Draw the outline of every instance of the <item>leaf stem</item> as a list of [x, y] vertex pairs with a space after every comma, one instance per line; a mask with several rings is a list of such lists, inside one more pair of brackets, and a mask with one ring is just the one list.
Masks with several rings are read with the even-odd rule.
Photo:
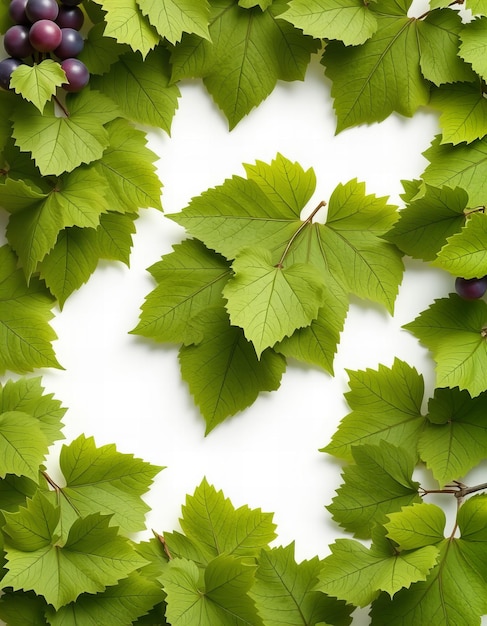
[[161, 535], [155, 531], [154, 530], [152, 531], [157, 540], [162, 544], [163, 550], [169, 561], [174, 559], [167, 545], [167, 543], [163, 535]]
[[77, 508], [71, 501], [68, 496], [64, 493], [63, 488], [58, 485], [49, 475], [46, 471], [42, 471], [41, 474], [57, 494], [58, 502], [60, 496], [63, 496], [68, 504], [69, 504], [78, 516], [81, 517], [81, 513]]
[[69, 118], [70, 115], [69, 112], [65, 106], [55, 94], [53, 97], [53, 98], [55, 102], [61, 110], [63, 113], [65, 117]]
[[282, 269], [284, 260], [297, 237], [301, 233], [303, 229], [311, 223], [313, 218], [318, 212], [322, 208], [326, 206], [326, 201], [321, 201], [308, 217], [307, 219], [303, 221], [301, 225], [293, 235], [286, 246], [285, 250], [283, 252], [279, 261], [275, 267]]
[[433, 493], [446, 494], [453, 494], [459, 501], [463, 500], [466, 496], [479, 491], [487, 489], [487, 482], [486, 482], [470, 487], [460, 482], [455, 480], [452, 484], [447, 485], [442, 489], [428, 489], [421, 488], [421, 496], [425, 496]]

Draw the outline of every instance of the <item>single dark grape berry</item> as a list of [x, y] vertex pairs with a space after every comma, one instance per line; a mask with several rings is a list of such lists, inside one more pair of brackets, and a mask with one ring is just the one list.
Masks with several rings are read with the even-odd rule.
[[481, 278], [465, 279], [466, 278], [457, 277], [455, 281], [455, 288], [458, 295], [467, 300], [473, 300], [481, 298], [487, 290], [487, 275]]
[[82, 27], [84, 22], [84, 15], [80, 8], [76, 6], [70, 7], [64, 5], [60, 5], [59, 10], [58, 16], [56, 19], [56, 23], [62, 28], [72, 28], [79, 31]]
[[6, 31], [4, 38], [4, 46], [5, 50], [11, 57], [18, 58], [26, 58], [33, 54], [34, 50], [29, 39], [29, 27], [22, 25], [14, 25]]
[[59, 6], [56, 0], [27, 0], [25, 11], [27, 16], [32, 23], [40, 20], [54, 20], [57, 18], [59, 10]]
[[77, 92], [87, 85], [90, 76], [87, 68], [85, 64], [79, 60], [74, 58], [69, 58], [62, 61], [61, 68], [65, 71], [67, 80], [68, 82], [63, 84], [62, 87], [69, 92]]
[[30, 42], [35, 49], [40, 52], [49, 52], [54, 50], [60, 45], [62, 38], [62, 34], [61, 30], [57, 24], [50, 20], [45, 19], [35, 22], [31, 27], [29, 35]]
[[10, 83], [10, 78], [13, 71], [18, 67], [23, 64], [22, 60], [10, 57], [0, 61], [0, 87], [4, 89], [9, 89]]
[[57, 57], [62, 60], [75, 57], [81, 52], [84, 46], [84, 41], [82, 36], [78, 31], [71, 28], [61, 28], [62, 38], [61, 43], [54, 51]]
[[12, 20], [15, 24], [26, 25], [30, 25], [30, 21], [26, 14], [25, 8], [28, 0], [11, 0], [9, 7], [9, 14]]

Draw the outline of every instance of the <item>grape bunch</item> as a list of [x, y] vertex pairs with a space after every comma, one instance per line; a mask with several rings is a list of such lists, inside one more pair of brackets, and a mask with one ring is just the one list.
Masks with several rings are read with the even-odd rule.
[[458, 276], [455, 281], [455, 288], [458, 295], [467, 300], [473, 300], [481, 298], [487, 292], [487, 275], [479, 278], [466, 279]]
[[80, 31], [84, 21], [84, 15], [79, 6], [82, 0], [41, 0], [11, 0], [9, 6], [9, 14], [14, 24], [6, 32], [4, 38], [4, 47], [9, 57], [0, 61], [0, 88], [9, 89], [12, 71], [29, 59], [35, 61], [41, 61], [52, 56], [59, 62], [66, 75], [67, 81], [61, 86], [68, 92], [79, 92], [89, 81], [89, 72], [84, 63], [76, 58], [83, 48], [84, 41]]

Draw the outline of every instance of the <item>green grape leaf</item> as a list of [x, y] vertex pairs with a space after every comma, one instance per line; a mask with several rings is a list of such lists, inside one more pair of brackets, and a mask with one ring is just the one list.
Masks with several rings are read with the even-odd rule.
[[430, 399], [428, 409], [428, 420], [419, 440], [418, 446], [421, 458], [432, 472], [436, 480], [443, 486], [466, 475], [473, 468], [485, 458], [485, 448], [487, 444], [487, 426], [484, 418], [487, 399], [487, 391], [472, 399], [468, 392], [457, 388], [449, 389], [435, 389], [434, 398]]
[[253, 584], [255, 567], [245, 564], [242, 559], [226, 555], [220, 555], [212, 560], [202, 573], [193, 562], [178, 558], [172, 560], [159, 578], [167, 595], [167, 603], [166, 616], [172, 626], [228, 626], [230, 619], [232, 626], [264, 626], [257, 614], [254, 603], [247, 594]]
[[106, 23], [105, 36], [114, 38], [119, 44], [127, 44], [135, 51], [139, 51], [143, 58], [159, 43], [160, 38], [157, 32], [151, 25], [140, 9], [139, 5], [136, 0], [93, 0], [101, 6], [106, 13], [104, 17]]
[[186, 240], [174, 246], [173, 251], [163, 257], [160, 261], [148, 269], [157, 282], [157, 286], [147, 297], [143, 305], [139, 323], [132, 332], [139, 335], [153, 338], [158, 341], [179, 342], [186, 342], [188, 331], [188, 325], [195, 316], [199, 315], [207, 308], [224, 304], [221, 292], [230, 275], [229, 263], [221, 256], [209, 250], [199, 240]]
[[[205, 566], [216, 557], [224, 554], [236, 557], [258, 557], [260, 551], [276, 538], [275, 525], [272, 520], [273, 514], [263, 512], [259, 509], [250, 509], [245, 505], [236, 509], [228, 498], [227, 498], [204, 479], [196, 489], [193, 495], [186, 496], [186, 502], [182, 509], [181, 527], [188, 541], [187, 546], [191, 543], [198, 547], [201, 555], [205, 560], [201, 564]], [[171, 553], [173, 549], [172, 539], [178, 540], [177, 534], [181, 537], [180, 533], [165, 533], [164, 537]]]
[[383, 590], [392, 597], [400, 589], [410, 587], [412, 583], [425, 580], [431, 569], [435, 566], [438, 555], [438, 549], [429, 545], [415, 550], [398, 552], [391, 543], [388, 547], [374, 545], [369, 549], [357, 541], [348, 539], [338, 539], [331, 547], [332, 554], [324, 559], [317, 588], [330, 595], [359, 606], [369, 605]]
[[28, 553], [36, 551], [50, 546], [52, 540], [57, 538], [55, 533], [60, 517], [60, 510], [52, 505], [41, 491], [37, 490], [32, 499], [28, 499], [25, 506], [20, 507], [16, 512], [4, 513], [6, 522], [2, 529], [6, 539], [6, 543], [10, 543], [15, 549]]
[[155, 0], [136, 0], [143, 14], [147, 16], [150, 22], [156, 29], [160, 36], [166, 39], [171, 43], [174, 44], [180, 41], [183, 33], [192, 33], [206, 39], [209, 39], [208, 27], [210, 16], [210, 6], [207, 0], [166, 0], [162, 6]]
[[334, 371], [333, 362], [348, 309], [348, 296], [342, 289], [338, 288], [330, 281], [325, 296], [325, 303], [318, 311], [317, 317], [307, 327], [298, 329], [289, 337], [285, 338], [274, 347], [275, 350], [289, 358], [294, 358], [303, 362], [318, 365], [333, 375]]
[[154, 165], [157, 158], [156, 154], [147, 147], [147, 140], [145, 134], [140, 130], [136, 129], [123, 119], [117, 119], [108, 124], [106, 128], [110, 144], [101, 157], [94, 165], [95, 169], [103, 176], [107, 184], [106, 196], [108, 200], [110, 211], [127, 212], [136, 212], [141, 208], [151, 207], [161, 209], [161, 184]]
[[[487, 501], [485, 496], [476, 496], [464, 502], [458, 513], [458, 522], [461, 538], [448, 538], [436, 544], [440, 551], [438, 563], [426, 579], [398, 592], [393, 599], [383, 593], [373, 604], [371, 613], [372, 623], [381, 626], [387, 626], [398, 621], [405, 626], [429, 626], [433, 624], [455, 624], [455, 626], [469, 626], [480, 623], [480, 617], [487, 612], [486, 596], [487, 592], [487, 546], [485, 532], [487, 524]], [[439, 517], [444, 514], [440, 511], [436, 516], [439, 523]], [[397, 525], [398, 520], [394, 519], [392, 524]], [[412, 520], [410, 512], [405, 514]], [[420, 533], [424, 526], [421, 522]], [[429, 514], [425, 519], [431, 519]], [[404, 532], [399, 530], [399, 536]]]
[[[364, 184], [354, 180], [338, 185], [330, 197], [326, 224], [312, 222], [314, 215], [324, 205], [323, 201], [305, 221], [301, 221], [300, 213], [314, 191], [315, 179], [313, 170], [306, 171], [279, 154], [271, 164], [258, 163], [254, 166], [245, 166], [249, 177], [245, 179], [236, 176], [196, 198], [179, 214], [169, 216], [211, 248], [232, 259], [245, 247], [264, 247], [273, 253], [272, 263], [277, 265], [284, 254], [289, 263], [310, 263], [316, 267], [318, 275], [322, 277], [325, 289], [324, 298], [326, 303], [335, 300], [340, 289], [382, 303], [392, 312], [403, 269], [401, 258], [397, 249], [384, 241], [382, 237], [392, 226], [397, 218], [395, 207], [387, 204], [385, 199], [366, 193]], [[347, 271], [348, 267], [354, 267], [354, 273]]]
[[54, 303], [46, 288], [34, 277], [27, 286], [21, 269], [17, 269], [17, 258], [8, 246], [1, 246], [0, 251], [0, 344], [3, 348], [0, 352], [0, 373], [9, 370], [23, 373], [42, 367], [51, 367], [62, 368], [55, 357], [51, 342], [58, 337], [48, 323], [52, 316], [51, 309]]
[[323, 621], [332, 624], [348, 624], [350, 612], [352, 608], [315, 590], [315, 588], [322, 565], [317, 557], [300, 563], [296, 563], [294, 553], [294, 542], [288, 546], [262, 550], [258, 560], [258, 567], [256, 571], [256, 581], [251, 590], [250, 595], [256, 603], [258, 612], [266, 626], [304, 626], [313, 625]]
[[30, 592], [28, 593], [6, 591], [2, 591], [2, 595], [0, 598], [0, 618], [9, 626], [48, 626], [44, 616], [46, 608], [46, 602], [41, 598], [36, 596]]
[[442, 131], [442, 143], [458, 144], [463, 142], [470, 143], [487, 135], [487, 102], [478, 86], [473, 83], [464, 83], [446, 86], [432, 92], [430, 105], [441, 112], [439, 119]]
[[75, 602], [62, 607], [58, 611], [54, 611], [50, 607], [46, 613], [50, 626], [71, 626], [76, 623], [85, 626], [99, 626], [103, 624], [114, 626], [125, 626], [145, 614], [155, 605], [163, 600], [163, 593], [160, 586], [137, 573], [132, 573], [126, 578], [122, 580], [115, 586], [109, 587], [103, 592], [95, 595], [83, 594], [77, 598]]
[[173, 80], [197, 77], [202, 78], [206, 87], [227, 118], [231, 128], [271, 93], [279, 79], [288, 81], [303, 80], [311, 54], [317, 50], [319, 42], [304, 34], [279, 17], [287, 5], [287, 0], [275, 0], [267, 10], [262, 12], [242, 8], [233, 0], [213, 0], [210, 15], [209, 40], [202, 39], [196, 35], [184, 35], [180, 43], [175, 46], [171, 56], [173, 68]]
[[293, 333], [296, 329], [307, 326], [317, 317], [319, 309], [323, 301], [323, 283], [311, 264], [294, 264], [284, 267], [280, 264], [274, 265], [272, 261], [272, 255], [267, 249], [249, 248], [241, 252], [234, 261], [232, 267], [234, 275], [223, 289], [223, 294], [227, 301], [226, 307], [230, 315], [231, 323], [242, 328], [247, 339], [252, 342], [259, 358], [265, 349]]
[[468, 204], [468, 196], [465, 190], [459, 188], [453, 189], [446, 187], [437, 188], [429, 185], [425, 185], [423, 194], [419, 197], [411, 200], [406, 208], [401, 211], [399, 219], [385, 236], [387, 240], [395, 244], [407, 255], [427, 261], [433, 261], [450, 236], [457, 232], [465, 222], [465, 210]]
[[4, 209], [11, 213], [15, 213], [24, 209], [46, 198], [47, 194], [37, 187], [32, 183], [28, 184], [24, 180], [8, 177], [1, 187], [2, 191], [1, 204]]
[[272, 4], [273, 0], [238, 0], [238, 4], [242, 7], [247, 9], [252, 8], [258, 6], [264, 11], [265, 10]]
[[2, 388], [0, 385], [0, 413], [15, 411], [26, 413], [35, 418], [38, 422], [40, 428], [50, 445], [56, 441], [64, 438], [61, 431], [63, 425], [61, 420], [67, 410], [61, 406], [61, 402], [53, 398], [53, 394], [45, 394], [41, 382], [41, 378], [35, 378], [22, 378], [16, 381], [8, 380]]
[[120, 261], [128, 266], [133, 240], [132, 236], [135, 232], [135, 221], [138, 216], [131, 214], [121, 214], [112, 212], [108, 212], [101, 215], [100, 223], [96, 231], [97, 248], [99, 256], [104, 259]]
[[109, 136], [103, 125], [118, 116], [118, 110], [115, 104], [101, 94], [86, 88], [66, 99], [70, 117], [57, 117], [53, 103], [48, 103], [42, 115], [33, 105], [25, 101], [20, 101], [13, 112], [11, 118], [13, 122], [13, 136], [16, 144], [23, 152], [30, 152], [42, 175], [57, 175], [73, 170], [83, 163], [88, 163], [101, 158], [104, 151], [109, 146]]
[[261, 391], [272, 391], [278, 388], [286, 366], [285, 358], [271, 350], [265, 350], [258, 359], [253, 345], [247, 341], [241, 329], [230, 325], [227, 314], [223, 308], [213, 307], [201, 311], [189, 324], [189, 331], [194, 333], [194, 345], [187, 337], [187, 345], [180, 347], [179, 358], [182, 377], [188, 383], [190, 391], [206, 422], [206, 434], [228, 417], [251, 405]]
[[487, 31], [487, 17], [482, 17], [473, 20], [469, 23], [464, 25], [460, 35], [461, 43], [459, 51], [460, 56], [472, 66], [473, 70], [485, 80], [487, 77], [487, 63], [486, 59], [487, 45], [485, 36]]
[[26, 277], [30, 278], [36, 270], [39, 263], [55, 245], [60, 232], [67, 226], [96, 227], [99, 223], [101, 213], [108, 209], [108, 203], [104, 196], [107, 186], [104, 179], [93, 166], [79, 168], [61, 177], [53, 188], [40, 199], [33, 198], [30, 205], [21, 211], [16, 211], [10, 218], [7, 230], [7, 238], [22, 262]]
[[481, 300], [473, 301], [465, 301], [456, 294], [452, 294], [448, 297], [436, 300], [428, 309], [424, 311], [413, 321], [403, 327], [408, 330], [426, 347], [430, 350], [436, 363], [436, 387], [457, 387], [467, 390], [474, 397], [485, 391], [485, 382], [483, 373], [487, 357], [487, 346], [485, 326], [487, 319], [487, 304]]
[[424, 77], [438, 86], [445, 83], [453, 83], [459, 81], [475, 80], [475, 75], [470, 66], [458, 56], [460, 40], [459, 36], [463, 26], [462, 20], [458, 12], [449, 8], [432, 10], [422, 21], [418, 19], [416, 23], [420, 55], [420, 66]]
[[144, 124], [161, 128], [169, 134], [173, 117], [177, 108], [180, 92], [177, 86], [169, 83], [170, 73], [168, 53], [164, 48], [160, 47], [149, 53], [142, 64], [139, 53], [129, 52], [112, 65], [108, 73], [91, 79], [91, 85], [109, 97], [116, 102], [126, 117], [140, 124]]
[[281, 16], [296, 27], [302, 29], [304, 33], [320, 39], [333, 39], [342, 41], [346, 46], [362, 44], [377, 31], [377, 19], [366, 3], [359, 0], [291, 0], [287, 11]]
[[441, 137], [437, 137], [423, 154], [430, 162], [422, 176], [424, 182], [439, 188], [446, 186], [453, 188], [458, 187], [465, 189], [469, 197], [469, 207], [483, 206], [486, 202], [485, 181], [487, 174], [487, 138], [476, 140], [467, 145], [463, 143], [455, 146], [447, 144], [441, 144]]
[[48, 442], [37, 419], [25, 413], [17, 411], [0, 412], [0, 477], [5, 478], [6, 474], [13, 474], [19, 476], [26, 476], [36, 480], [38, 476], [39, 466], [44, 462], [48, 449]]
[[465, 278], [480, 278], [487, 275], [487, 217], [482, 211], [480, 212], [471, 212], [462, 230], [448, 238], [447, 242], [439, 252], [433, 264], [444, 269], [455, 276], [461, 276]]
[[5, 0], [0, 0], [0, 15], [0, 34], [4, 34], [8, 28], [12, 25], [12, 21], [8, 13], [8, 7], [9, 3]]
[[423, 502], [404, 507], [400, 511], [391, 513], [387, 516], [389, 521], [384, 524], [387, 533], [387, 537], [393, 541], [398, 545], [400, 550], [413, 550], [427, 546], [434, 545], [443, 540], [446, 520], [444, 511], [435, 505]]
[[486, 0], [466, 0], [466, 8], [471, 11], [473, 15], [483, 15], [483, 16], [487, 15], [487, 5]]
[[[346, 46], [341, 42], [331, 40], [326, 47], [322, 61], [326, 68], [325, 73], [333, 82], [331, 94], [334, 99], [334, 106], [337, 117], [337, 132], [358, 124], [382, 121], [394, 111], [406, 116], [412, 116], [420, 106], [427, 104], [429, 97], [429, 88], [420, 71], [420, 52], [416, 21], [407, 17], [405, 10], [400, 9], [400, 14], [384, 15], [377, 13], [378, 28], [376, 33], [361, 46]], [[399, 8], [394, 4], [394, 11]]]
[[0, 93], [0, 107], [3, 113], [0, 117], [0, 155], [7, 143], [10, 139], [12, 131], [10, 118], [12, 112], [18, 101], [17, 95], [9, 91], [2, 90]]
[[32, 498], [39, 488], [38, 483], [24, 476], [7, 475], [4, 479], [0, 479], [0, 522], [3, 526], [4, 521], [1, 515], [2, 511], [13, 512], [18, 510], [20, 506], [26, 506], [26, 498]]
[[[77, 58], [83, 62], [87, 67], [91, 76], [90, 80], [93, 85], [93, 75], [103, 74], [109, 71], [112, 65], [117, 62], [121, 55], [130, 49], [127, 45], [118, 43], [114, 38], [105, 36], [104, 33], [106, 26], [105, 22], [103, 21], [92, 26], [85, 37], [83, 50], [78, 54]], [[139, 69], [143, 69], [142, 63]]]
[[[117, 529], [109, 526], [110, 517], [97, 514], [77, 519], [71, 526], [66, 542], [60, 546], [53, 529], [56, 511], [59, 518], [59, 509], [48, 503], [44, 506], [43, 516], [44, 520], [49, 514], [49, 526], [43, 525], [43, 536], [38, 538], [39, 548], [25, 549], [26, 540], [18, 541], [19, 530], [15, 536], [5, 540], [5, 547], [7, 562], [6, 566], [7, 572], [3, 580], [3, 585], [15, 589], [33, 590], [37, 594], [42, 596], [57, 609], [77, 599], [81, 593], [97, 593], [125, 578], [137, 569], [145, 564], [145, 560], [138, 556], [127, 539], [117, 535]], [[10, 514], [5, 531], [6, 535], [13, 524], [20, 525], [26, 515], [22, 508], [18, 513]], [[41, 523], [36, 515], [36, 528], [31, 528], [29, 537], [33, 536]]]
[[12, 88], [25, 99], [33, 103], [36, 108], [42, 113], [46, 104], [56, 92], [57, 87], [66, 82], [66, 74], [59, 63], [51, 59], [46, 59], [40, 63], [30, 66], [26, 64], [21, 65], [15, 69], [10, 78], [10, 87]]
[[421, 412], [424, 390], [423, 377], [411, 366], [396, 358], [391, 368], [379, 364], [378, 370], [348, 371], [350, 391], [344, 395], [352, 411], [342, 419], [329, 444], [320, 450], [352, 462], [354, 446], [365, 444], [377, 444], [382, 440], [416, 454], [418, 439], [426, 421]]
[[149, 489], [154, 477], [164, 468], [152, 465], [131, 455], [118, 452], [113, 444], [105, 445], [97, 448], [93, 439], [81, 435], [69, 445], [63, 446], [60, 455], [60, 466], [66, 482], [62, 492], [69, 504], [83, 516], [98, 512], [110, 516], [114, 524], [120, 527], [123, 533], [135, 532], [144, 529], [145, 514], [151, 509], [140, 497]]
[[377, 444], [364, 444], [351, 448], [355, 463], [344, 468], [343, 475], [343, 482], [331, 504], [327, 506], [335, 521], [349, 532], [353, 532], [356, 537], [363, 538], [369, 537], [375, 524], [384, 522], [389, 513], [399, 510], [404, 506], [420, 501], [418, 490], [419, 484], [411, 479], [415, 464], [415, 456], [403, 449], [385, 441], [381, 441]]

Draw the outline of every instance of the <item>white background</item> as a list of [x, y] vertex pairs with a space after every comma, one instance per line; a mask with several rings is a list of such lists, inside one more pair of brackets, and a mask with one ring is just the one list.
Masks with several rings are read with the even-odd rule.
[[[413, 336], [400, 328], [440, 297], [453, 290], [453, 279], [418, 262], [406, 260], [407, 268], [397, 301], [394, 318], [378, 306], [353, 299], [335, 362], [335, 378], [316, 368], [290, 362], [278, 392], [262, 394], [251, 408], [232, 418], [204, 438], [205, 425], [178, 371], [177, 346], [161, 345], [127, 333], [137, 324], [140, 305], [154, 284], [146, 269], [185, 236], [183, 230], [154, 209], [141, 210], [129, 269], [118, 263], [102, 262], [90, 281], [71, 297], [52, 323], [59, 338], [53, 345], [65, 371], [41, 371], [44, 386], [68, 407], [64, 431], [67, 443], [82, 433], [94, 436], [97, 444], [116, 443], [119, 450], [166, 467], [145, 499], [152, 508], [147, 526], [161, 532], [177, 529], [180, 509], [187, 493], [192, 493], [204, 476], [238, 506], [245, 504], [274, 512], [279, 534], [276, 545], [295, 541], [297, 560], [329, 554], [328, 545], [343, 534], [325, 510], [340, 482], [340, 463], [317, 450], [327, 444], [347, 408], [342, 395], [347, 389], [347, 369], [377, 368], [379, 363], [390, 366], [396, 356], [416, 367], [425, 377], [427, 397], [434, 387], [434, 362]], [[234, 174], [244, 175], [242, 162], [269, 161], [279, 152], [306, 168], [313, 167], [318, 178], [317, 191], [309, 206], [328, 199], [335, 185], [355, 177], [367, 184], [367, 192], [390, 197], [392, 203], [400, 205], [401, 180], [419, 177], [427, 163], [422, 154], [438, 131], [437, 116], [429, 110], [420, 111], [412, 120], [393, 116], [382, 123], [346, 131], [335, 137], [335, 122], [329, 84], [316, 57], [309, 68], [305, 82], [280, 83], [270, 97], [229, 133], [227, 123], [199, 81], [184, 83], [170, 138], [162, 133], [150, 132], [150, 146], [160, 157], [157, 166], [164, 185], [162, 203], [167, 214], [181, 210], [190, 199]], [[60, 443], [54, 447], [48, 463], [49, 471], [56, 477]], [[365, 610], [354, 618], [354, 624], [368, 624]]]

